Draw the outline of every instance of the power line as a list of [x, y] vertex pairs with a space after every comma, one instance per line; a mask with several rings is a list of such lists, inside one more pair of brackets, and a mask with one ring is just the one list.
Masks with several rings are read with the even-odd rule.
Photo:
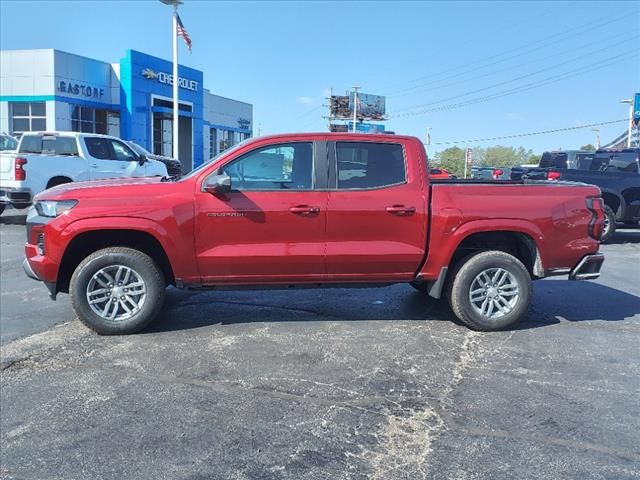
[[[627, 44], [635, 37], [629, 38], [626, 34], [624, 39], [608, 46], [571, 59], [567, 61], [558, 63], [517, 77], [464, 93], [441, 99], [440, 100], [424, 104], [416, 105], [409, 107], [404, 107], [396, 111], [396, 113], [416, 108], [435, 105], [471, 95], [477, 93], [514, 82], [537, 75], [546, 71], [553, 70], [557, 68], [581, 59], [591, 57], [596, 54], [600, 53], [618, 45]], [[589, 66], [582, 66], [564, 73], [569, 73], [580, 70]], [[607, 58], [590, 65], [594, 65], [612, 58], [617, 58], [617, 56]], [[548, 77], [553, 79], [559, 75]]]
[[[538, 70], [488, 87], [452, 97], [448, 99], [466, 96], [473, 93], [516, 81], [523, 78], [529, 77], [548, 70], [571, 63], [577, 60], [591, 56], [619, 45], [629, 43], [630, 38], [627, 32], [623, 32], [622, 34], [612, 38], [616, 40], [621, 37], [623, 39], [595, 51], [590, 51], [586, 54], [578, 57], [573, 57], [566, 61], [547, 67]], [[473, 77], [449, 83], [432, 88], [431, 91], [450, 87], [457, 84], [464, 83], [482, 78], [506, 71], [509, 71], [524, 66], [528, 66], [532, 64], [548, 58], [546, 55], [545, 57], [496, 70]], [[584, 45], [580, 49], [602, 44], [601, 40]], [[571, 49], [556, 54], [555, 56], [563, 55], [566, 53], [575, 53], [575, 49]], [[444, 102], [444, 100], [421, 105], [419, 106], [425, 106]], [[402, 107], [396, 111], [403, 111], [412, 108], [416, 108], [415, 107]], [[403, 96], [408, 94], [397, 95]]]
[[594, 64], [570, 71], [563, 74], [516, 87], [506, 91], [498, 92], [494, 94], [444, 106], [434, 108], [396, 114], [389, 114], [389, 118], [394, 118], [414, 116], [450, 110], [485, 102], [491, 100], [508, 96], [544, 86], [569, 78], [593, 71], [598, 70], [619, 62], [638, 56], [638, 51], [633, 54], [626, 53], [597, 62]]
[[590, 124], [572, 127], [568, 127], [550, 130], [533, 132], [529, 132], [517, 134], [487, 138], [462, 140], [439, 142], [431, 142], [431, 145], [451, 145], [464, 143], [465, 144], [469, 143], [491, 141], [515, 138], [548, 134], [580, 129], [588, 128], [619, 123], [628, 122], [628, 119], [622, 119], [618, 120], [615, 120]]
[[[570, 29], [566, 29], [562, 32], [554, 35], [548, 36], [541, 40], [537, 40], [492, 56], [486, 57], [473, 62], [469, 62], [463, 65], [419, 78], [405, 83], [411, 83], [464, 69], [463, 71], [421, 84], [390, 92], [387, 96], [391, 97], [401, 93], [422, 88], [448, 79], [456, 78], [481, 69], [486, 68], [529, 53], [540, 50], [548, 46], [557, 45], [560, 40], [574, 37], [586, 33], [593, 32], [593, 25], [598, 25], [599, 28], [605, 25], [621, 20], [625, 20], [629, 18], [629, 12], [621, 15], [619, 13], [610, 17], [596, 19], [576, 27]], [[501, 59], [499, 58], [512, 52], [521, 52]], [[500, 59], [487, 63], [483, 64], [482, 63], [494, 59]], [[480, 66], [470, 67], [477, 64], [481, 64]], [[608, 18], [608, 21], [603, 21]]]

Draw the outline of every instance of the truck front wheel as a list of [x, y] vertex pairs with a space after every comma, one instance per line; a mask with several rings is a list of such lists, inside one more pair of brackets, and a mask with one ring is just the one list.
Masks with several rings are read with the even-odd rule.
[[73, 307], [80, 320], [89, 328], [102, 335], [130, 334], [139, 331], [148, 325], [159, 313], [164, 303], [166, 284], [161, 270], [149, 256], [135, 249], [124, 247], [112, 247], [97, 251], [83, 260], [74, 271], [70, 284], [70, 294]]
[[532, 282], [528, 271], [518, 259], [511, 255], [501, 251], [484, 251], [464, 259], [454, 273], [449, 290], [449, 301], [454, 314], [471, 329], [483, 331], [493, 331], [503, 329], [517, 322], [527, 313], [532, 297]]

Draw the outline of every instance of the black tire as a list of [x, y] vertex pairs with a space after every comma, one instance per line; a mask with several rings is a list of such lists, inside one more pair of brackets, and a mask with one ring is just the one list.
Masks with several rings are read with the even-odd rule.
[[[516, 257], [501, 251], [484, 251], [468, 257], [460, 262], [452, 275], [448, 294], [450, 305], [455, 315], [471, 329], [482, 331], [494, 331], [503, 329], [519, 321], [527, 312], [531, 302], [532, 294], [532, 282], [529, 273], [523, 264]], [[470, 292], [473, 285], [478, 286], [476, 279], [483, 272], [489, 271], [492, 269], [501, 269], [509, 273], [509, 282], [516, 282], [518, 289], [518, 296], [511, 295], [509, 302], [513, 301], [513, 305], [501, 307], [511, 309], [508, 313], [496, 312], [499, 317], [493, 318], [482, 314], [477, 310], [470, 298]], [[485, 291], [484, 296], [488, 301], [496, 291], [489, 292]], [[493, 301], [489, 306], [493, 311], [498, 303]], [[510, 296], [509, 292], [501, 295]]]
[[[135, 249], [124, 247], [111, 247], [94, 252], [83, 260], [74, 271], [71, 279], [69, 291], [73, 307], [80, 321], [100, 335], [113, 335], [130, 334], [140, 331], [152, 322], [161, 310], [165, 299], [166, 285], [162, 271], [150, 257]], [[129, 318], [119, 319], [107, 319], [95, 312], [87, 299], [87, 294], [90, 283], [97, 284], [94, 275], [101, 271], [120, 266], [131, 269], [133, 277], [137, 276], [143, 285], [146, 295], [141, 302], [138, 296], [139, 305], [133, 307], [133, 313]], [[114, 295], [115, 289], [103, 288], [110, 291], [99, 295], [111, 296], [103, 305], [108, 305], [112, 298], [122, 294], [130, 297], [120, 289]], [[118, 310], [122, 307], [123, 315], [127, 316], [124, 303], [115, 298]], [[102, 302], [96, 308], [102, 308]], [[130, 293], [135, 300], [135, 294]], [[133, 305], [127, 303], [129, 308]]]
[[6, 205], [4, 204], [0, 204], [0, 213], [1, 215], [4, 211], [6, 207]]
[[600, 241], [601, 243], [605, 243], [611, 239], [614, 234], [616, 230], [616, 220], [614, 211], [607, 205], [604, 205], [603, 210], [605, 217], [605, 223], [603, 227], [603, 232]]

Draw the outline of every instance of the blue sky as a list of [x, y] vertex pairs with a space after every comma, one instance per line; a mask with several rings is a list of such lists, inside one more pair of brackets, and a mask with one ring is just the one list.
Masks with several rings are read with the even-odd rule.
[[[561, 128], [627, 118], [628, 108], [618, 102], [640, 90], [640, 2], [505, 2], [296, 2], [220, 2], [188, 0], [180, 8], [181, 18], [193, 41], [193, 54], [180, 44], [181, 63], [203, 71], [206, 85], [213, 93], [253, 103], [255, 131], [260, 128], [263, 134], [287, 131], [325, 131], [325, 96], [330, 88], [341, 94], [356, 83], [366, 93], [387, 95], [388, 129], [425, 138], [425, 129], [430, 126], [434, 152], [447, 147], [439, 142], [478, 139]], [[116, 63], [128, 48], [171, 59], [171, 9], [157, 1], [27, 1], [1, 0], [0, 5], [0, 45], [1, 49], [53, 48]], [[553, 148], [574, 149], [585, 143], [594, 143], [595, 133], [589, 128], [562, 133], [470, 143], [481, 147], [495, 144], [523, 146], [538, 152]], [[600, 127], [603, 142], [614, 138], [625, 129], [624, 123]]]

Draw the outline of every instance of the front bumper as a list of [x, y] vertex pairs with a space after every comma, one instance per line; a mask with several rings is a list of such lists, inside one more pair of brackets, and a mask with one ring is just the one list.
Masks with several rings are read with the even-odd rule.
[[0, 204], [9, 204], [30, 205], [32, 202], [32, 193], [30, 189], [26, 188], [0, 187]]
[[590, 280], [598, 278], [600, 275], [600, 270], [605, 258], [603, 254], [598, 253], [596, 254], [587, 255], [569, 272], [569, 279], [574, 280]]
[[42, 281], [48, 289], [50, 298], [53, 300], [56, 300], [57, 289], [56, 288], [56, 284], [51, 282], [44, 281], [40, 278], [38, 276], [33, 269], [27, 259], [23, 260], [23, 269], [27, 277], [37, 281]]

